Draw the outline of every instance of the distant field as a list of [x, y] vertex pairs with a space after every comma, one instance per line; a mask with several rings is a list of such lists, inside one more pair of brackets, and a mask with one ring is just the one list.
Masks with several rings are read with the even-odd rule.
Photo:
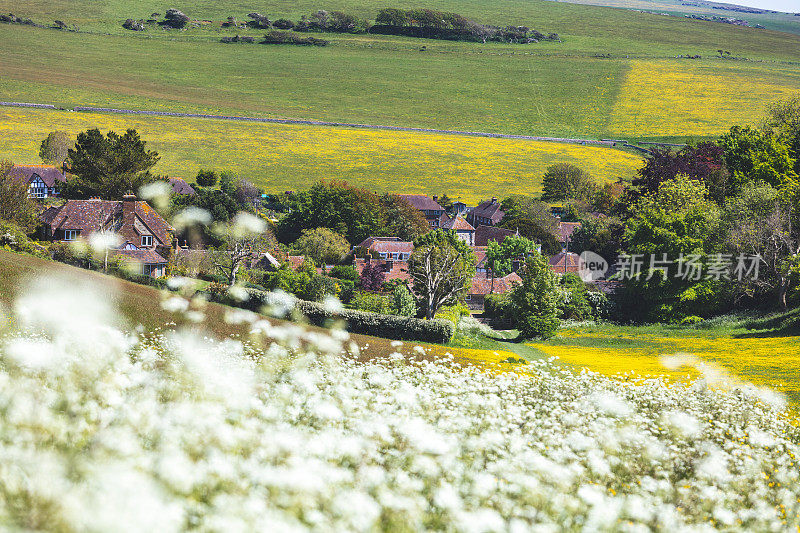
[[796, 407], [800, 407], [800, 337], [792, 334], [716, 329], [707, 330], [671, 329], [654, 326], [649, 328], [603, 325], [561, 329], [557, 336], [544, 343], [531, 343], [532, 347], [549, 356], [557, 356], [561, 362], [576, 368], [584, 367], [608, 375], [632, 373], [642, 376], [666, 375], [673, 379], [696, 378], [700, 374], [692, 368], [667, 369], [661, 364], [660, 357], [678, 354], [691, 354], [703, 361], [715, 364], [741, 379], [785, 393]]
[[229, 169], [269, 190], [304, 188], [321, 179], [340, 179], [381, 192], [411, 192], [442, 194], [472, 202], [495, 195], [540, 193], [542, 175], [547, 166], [556, 162], [572, 162], [603, 180], [632, 176], [641, 164], [640, 156], [612, 148], [506, 139], [498, 139], [325, 127], [242, 123], [214, 120], [129, 116], [8, 108], [0, 108], [0, 157], [13, 159], [20, 163], [38, 161], [38, 145], [50, 130], [60, 129], [75, 133], [94, 127], [121, 131], [132, 126], [163, 156], [154, 172], [191, 179], [200, 168]]
[[608, 128], [617, 136], [637, 138], [659, 136], [712, 136], [734, 124], [754, 124], [762, 120], [766, 112], [766, 103], [800, 94], [800, 68], [772, 66], [768, 69], [744, 62], [732, 61], [642, 61], [632, 61], [619, 91]]

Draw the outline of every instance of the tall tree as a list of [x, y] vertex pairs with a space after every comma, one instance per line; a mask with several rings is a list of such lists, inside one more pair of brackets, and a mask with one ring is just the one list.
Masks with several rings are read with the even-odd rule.
[[157, 152], [146, 149], [146, 144], [134, 129], [128, 129], [122, 136], [110, 130], [105, 136], [97, 129], [91, 129], [79, 134], [74, 149], [69, 149], [67, 163], [75, 177], [62, 186], [62, 194], [69, 198], [83, 198], [98, 196], [104, 199], [119, 199], [125, 194], [137, 192], [142, 186], [151, 182], [155, 179], [150, 171], [160, 158]]
[[313, 259], [316, 264], [324, 265], [338, 263], [347, 253], [350, 249], [349, 243], [343, 236], [327, 228], [322, 227], [303, 231], [300, 238], [295, 242], [294, 247], [301, 251], [302, 254]]
[[442, 306], [455, 303], [465, 296], [475, 274], [475, 257], [470, 247], [453, 232], [440, 229], [430, 232], [414, 241], [414, 251], [409, 260], [409, 273], [412, 279], [414, 292], [418, 295], [425, 310], [426, 318], [431, 319]]
[[38, 224], [36, 202], [29, 197], [29, 182], [12, 174], [13, 163], [6, 160], [0, 160], [0, 220], [14, 223], [27, 233], [33, 232]]
[[656, 194], [662, 182], [674, 179], [681, 175], [703, 182], [709, 191], [711, 197], [719, 203], [731, 192], [731, 186], [729, 182], [729, 174], [725, 161], [723, 148], [712, 142], [703, 142], [696, 145], [690, 145], [682, 148], [676, 152], [668, 148], [654, 148], [648, 156], [643, 167], [638, 172], [638, 177], [632, 181], [633, 188], [628, 190], [626, 202], [632, 205], [640, 196]]
[[726, 163], [732, 174], [732, 193], [738, 193], [745, 184], [759, 181], [767, 183], [776, 188], [788, 191], [793, 189], [797, 182], [798, 175], [794, 168], [796, 161], [791, 155], [789, 146], [783, 142], [776, 135], [749, 127], [734, 126], [724, 135], [719, 139], [719, 145], [724, 149]]
[[537, 249], [536, 243], [524, 237], [508, 236], [502, 242], [490, 241], [486, 251], [486, 262], [491, 278], [491, 289], [493, 293], [495, 277], [502, 277], [512, 273], [514, 260], [522, 264], [527, 256]]
[[584, 170], [569, 163], [558, 163], [548, 167], [543, 177], [543, 186], [542, 201], [561, 201], [571, 199], [587, 201], [595, 194], [599, 187], [592, 177]]
[[773, 133], [784, 143], [790, 148], [791, 156], [795, 159], [794, 168], [796, 174], [800, 175], [800, 96], [795, 96], [776, 103], [770, 107], [768, 117], [765, 124], [766, 128]]
[[247, 261], [273, 249], [277, 245], [276, 240], [267, 226], [260, 218], [248, 213], [241, 213], [234, 218], [231, 224], [216, 225], [215, 229], [223, 244], [211, 250], [210, 257], [216, 270], [226, 277], [229, 285], [234, 285], [237, 280], [238, 271]]
[[422, 212], [411, 206], [409, 202], [400, 196], [392, 194], [383, 194], [380, 199], [381, 206], [386, 223], [386, 226], [379, 235], [395, 236], [405, 241], [412, 241], [430, 231], [430, 226]]
[[70, 134], [64, 131], [52, 131], [41, 143], [39, 153], [41, 160], [45, 163], [59, 166], [63, 164], [68, 156], [68, 150], [74, 146], [74, 140]]
[[519, 336], [524, 339], [541, 338], [545, 339], [553, 336], [559, 327], [558, 306], [560, 292], [558, 286], [558, 280], [545, 259], [539, 253], [534, 253], [527, 258], [521, 273], [522, 283], [512, 291], [511, 296]]

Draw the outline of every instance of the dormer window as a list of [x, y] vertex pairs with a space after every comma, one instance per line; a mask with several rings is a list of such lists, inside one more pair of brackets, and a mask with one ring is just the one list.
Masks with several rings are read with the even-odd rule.
[[72, 241], [76, 240], [78, 234], [78, 230], [64, 230], [64, 236], [63, 240], [66, 241]]
[[153, 244], [153, 237], [150, 235], [142, 235], [141, 238], [141, 246], [144, 247], [151, 247]]

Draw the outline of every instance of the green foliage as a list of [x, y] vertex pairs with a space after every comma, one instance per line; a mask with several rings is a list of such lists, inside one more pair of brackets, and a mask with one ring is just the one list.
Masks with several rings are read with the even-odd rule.
[[559, 291], [557, 278], [550, 268], [546, 260], [539, 254], [534, 254], [528, 257], [521, 272], [522, 283], [511, 292], [511, 300], [514, 306], [515, 320], [521, 338], [526, 339], [539, 338], [546, 339], [552, 337], [558, 329], [560, 322], [558, 318]]
[[14, 251], [27, 253], [37, 257], [44, 258], [48, 255], [45, 248], [37, 244], [29, 238], [25, 231], [13, 222], [5, 220], [0, 220], [0, 247], [6, 248]]
[[573, 273], [567, 273], [559, 278], [559, 284], [562, 290], [562, 300], [560, 304], [561, 319], [584, 320], [591, 318], [593, 314], [593, 310], [588, 299], [588, 292], [585, 284], [581, 278]]
[[492, 294], [486, 295], [484, 305], [484, 315], [490, 319], [493, 326], [498, 327], [512, 327], [515, 323], [515, 318], [513, 304], [509, 293], [503, 294]]
[[536, 243], [524, 237], [509, 236], [499, 243], [496, 241], [489, 241], [486, 253], [486, 264], [495, 277], [503, 277], [511, 273], [512, 269], [512, 263], [515, 261], [523, 261], [526, 256], [537, 249]]
[[341, 235], [325, 227], [310, 229], [306, 229], [302, 231], [300, 238], [294, 243], [294, 247], [304, 255], [314, 260], [314, 262], [321, 265], [338, 263], [350, 250], [350, 246], [347, 240]]
[[464, 304], [459, 302], [453, 305], [440, 307], [435, 316], [436, 319], [448, 320], [454, 324], [454, 328], [458, 328], [459, 323], [463, 317], [470, 316], [469, 309]]
[[[548, 205], [541, 201], [533, 197], [519, 194], [514, 194], [504, 199], [501, 203], [501, 207], [505, 214], [503, 221], [524, 220], [529, 220], [541, 227], [544, 230], [552, 232], [558, 227], [558, 219], [552, 214]], [[508, 225], [502, 225], [510, 229], [515, 229]]]
[[49, 133], [47, 137], [41, 142], [39, 156], [42, 161], [49, 164], [60, 165], [64, 163], [68, 156], [68, 150], [74, 146], [74, 139], [67, 131], [54, 131]]
[[328, 273], [329, 276], [340, 279], [344, 280], [355, 281], [359, 278], [358, 273], [355, 267], [351, 265], [334, 265]]
[[559, 163], [549, 166], [543, 177], [543, 186], [542, 201], [562, 201], [572, 199], [588, 202], [599, 189], [599, 185], [594, 180], [586, 171], [570, 163]]
[[444, 305], [451, 305], [465, 297], [475, 273], [475, 258], [471, 248], [453, 232], [439, 229], [426, 234], [414, 241], [414, 251], [410, 257], [408, 269], [413, 283], [413, 289], [420, 299], [426, 318], [433, 318], [438, 310]]
[[582, 225], [573, 232], [570, 238], [569, 248], [571, 252], [580, 254], [587, 250], [598, 254], [611, 264], [615, 263], [617, 257], [624, 245], [625, 225], [615, 219], [609, 218], [589, 218], [582, 221]]
[[216, 171], [212, 170], [200, 169], [197, 174], [196, 179], [197, 186], [206, 187], [214, 187], [217, 183], [219, 179], [219, 176]]
[[770, 106], [768, 117], [766, 123], [766, 127], [783, 143], [790, 148], [790, 155], [794, 160], [794, 169], [795, 173], [800, 175], [800, 96], [795, 96], [775, 103]]
[[68, 150], [67, 164], [75, 177], [61, 186], [63, 196], [70, 198], [85, 198], [97, 196], [109, 200], [119, 200], [123, 195], [131, 193], [136, 194], [140, 188], [154, 180], [150, 170], [160, 159], [158, 152], [146, 150], [146, 142], [142, 140], [136, 130], [128, 129], [122, 136], [110, 130], [104, 137], [99, 129], [91, 129], [78, 134], [74, 148]]
[[0, 220], [12, 223], [26, 233], [32, 233], [39, 224], [38, 217], [39, 209], [37, 203], [29, 197], [29, 186], [28, 182], [11, 175], [11, 171], [14, 165], [11, 161], [0, 160]]
[[404, 199], [394, 194], [385, 194], [380, 197], [381, 209], [387, 225], [380, 235], [393, 236], [399, 237], [402, 241], [412, 241], [430, 231], [431, 227], [422, 212], [413, 207]]
[[291, 212], [280, 220], [277, 226], [278, 235], [282, 242], [293, 242], [299, 237], [302, 230], [322, 227], [330, 229], [346, 237], [350, 244], [354, 245], [373, 235], [382, 235], [386, 226], [378, 195], [366, 190], [355, 188], [343, 182], [320, 182], [307, 190], [296, 194], [291, 203]]
[[389, 299], [382, 295], [366, 291], [356, 291], [353, 295], [349, 305], [354, 308], [354, 309], [376, 313], [385, 314], [390, 314], [391, 306]]
[[677, 266], [673, 266], [667, 273], [657, 268], [650, 269], [649, 258], [677, 261], [680, 257], [699, 256], [698, 263], [705, 270], [709, 261], [709, 255], [721, 249], [722, 227], [719, 209], [708, 197], [708, 190], [701, 182], [685, 177], [662, 182], [656, 194], [643, 197], [633, 209], [634, 214], [626, 223], [625, 238], [628, 242], [626, 253], [639, 255], [647, 261], [640, 274], [624, 281], [626, 294], [620, 307], [632, 319], [674, 322], [687, 315], [708, 316], [720, 310], [729, 299], [722, 282], [714, 279], [691, 280], [689, 276], [677, 277]]
[[778, 189], [791, 190], [797, 185], [798, 175], [794, 168], [797, 161], [790, 153], [790, 146], [786, 144], [776, 135], [749, 127], [734, 126], [724, 135], [720, 138], [719, 143], [724, 150], [726, 163], [733, 176], [734, 187], [733, 192], [739, 192], [745, 183], [762, 181], [769, 184]]
[[408, 317], [415, 316], [417, 311], [416, 301], [408, 288], [405, 284], [396, 284], [392, 290], [390, 295], [391, 309], [391, 313], [395, 315]]

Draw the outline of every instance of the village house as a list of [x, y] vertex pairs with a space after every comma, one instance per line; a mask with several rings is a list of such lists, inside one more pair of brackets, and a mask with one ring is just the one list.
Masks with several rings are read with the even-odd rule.
[[485, 275], [476, 275], [472, 280], [469, 291], [465, 298], [466, 303], [469, 309], [473, 311], [483, 311], [485, 306], [485, 299], [488, 294], [504, 294], [510, 292], [517, 285], [523, 283], [521, 278], [517, 273], [513, 272], [504, 277], [491, 279]]
[[486, 247], [490, 241], [494, 241], [500, 243], [507, 237], [517, 235], [515, 231], [510, 230], [493, 226], [480, 225], [475, 229], [474, 240], [474, 246], [479, 247]]
[[454, 216], [460, 216], [458, 215], [464, 216], [468, 212], [469, 208], [467, 204], [461, 201], [456, 201], [452, 203], [451, 214]]
[[501, 222], [505, 214], [501, 209], [501, 205], [497, 198], [494, 197], [489, 200], [483, 201], [467, 213], [466, 219], [472, 226], [477, 228], [480, 225], [491, 226], [495, 226]]
[[187, 183], [184, 179], [180, 178], [172, 177], [167, 179], [168, 183], [172, 186], [172, 193], [176, 195], [185, 195], [194, 196], [196, 193], [193, 187]]
[[475, 236], [475, 229], [461, 217], [457, 215], [455, 218], [451, 219], [447, 217], [441, 223], [441, 229], [451, 230], [455, 232], [457, 237], [463, 241], [469, 246], [474, 246]]
[[92, 234], [102, 232], [116, 233], [120, 238], [120, 245], [111, 254], [141, 266], [140, 273], [156, 277], [164, 275], [167, 264], [167, 259], [173, 251], [175, 242], [174, 229], [144, 201], [137, 201], [135, 196], [126, 194], [121, 201], [112, 201], [96, 199], [86, 200], [67, 200], [63, 205], [50, 207], [39, 216], [43, 225], [42, 240], [71, 242], [81, 239], [89, 239]]
[[413, 242], [402, 241], [397, 237], [369, 237], [353, 248], [355, 257], [355, 266], [359, 275], [367, 265], [379, 265], [384, 272], [387, 280], [397, 279], [406, 280], [410, 279], [408, 272], [408, 261], [413, 250]]
[[65, 173], [57, 167], [49, 165], [16, 165], [12, 167], [10, 174], [11, 177], [23, 180], [29, 184], [28, 194], [30, 198], [41, 199], [58, 196], [58, 192], [57, 187], [59, 183], [65, 183], [67, 178]]
[[579, 222], [560, 222], [556, 230], [556, 235], [558, 242], [562, 245], [562, 249], [567, 250], [571, 241], [572, 234], [583, 225]]
[[562, 252], [550, 258], [549, 264], [554, 273], [559, 274], [573, 273], [578, 274], [583, 268], [583, 263], [579, 255], [571, 252]]
[[438, 198], [436, 195], [432, 198], [426, 195], [412, 194], [400, 194], [399, 197], [404, 199], [414, 208], [421, 211], [432, 228], [439, 228], [441, 223], [448, 218], [443, 207], [437, 203]]

